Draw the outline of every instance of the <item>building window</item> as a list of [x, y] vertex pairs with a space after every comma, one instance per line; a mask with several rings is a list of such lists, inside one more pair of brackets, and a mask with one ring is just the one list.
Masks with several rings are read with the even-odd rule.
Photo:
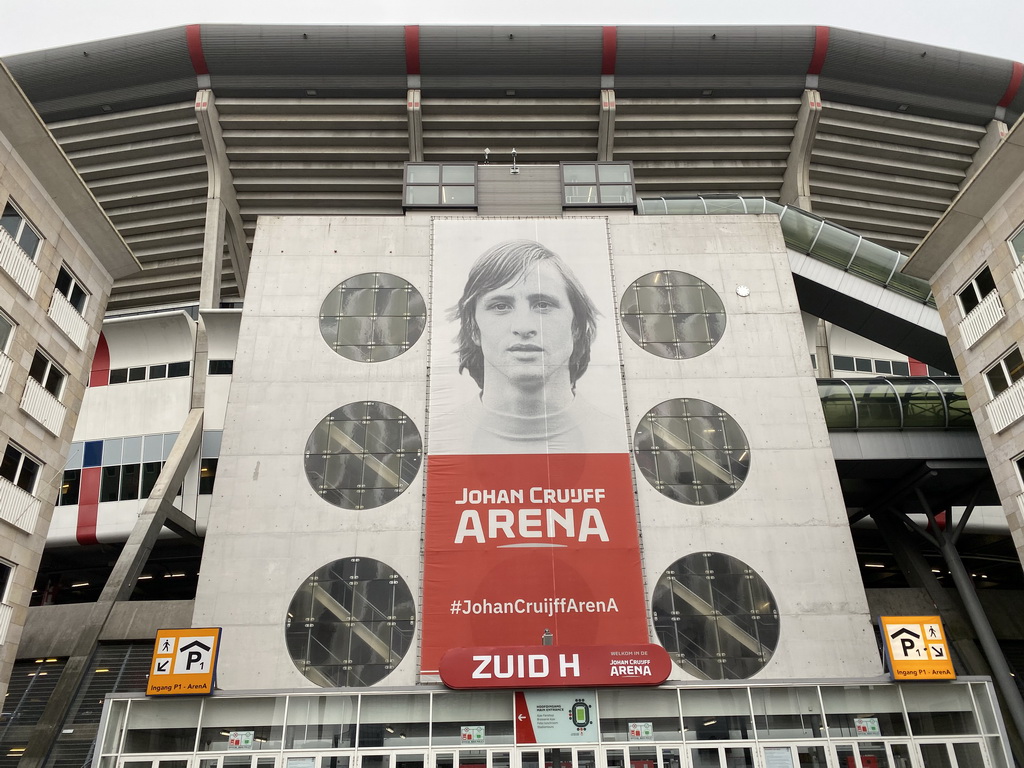
[[682, 398], [666, 401], [654, 407], [642, 418], [634, 436], [634, 456], [640, 472], [653, 487], [666, 497], [685, 504], [698, 505], [714, 504], [731, 496], [741, 487], [749, 471], [750, 453], [748, 441], [738, 423], [727, 413], [713, 404], [702, 400]]
[[212, 495], [216, 476], [223, 431], [217, 430], [203, 432], [200, 457], [200, 468], [198, 488], [199, 495]]
[[4, 478], [30, 494], [34, 493], [41, 466], [41, 462], [37, 460], [10, 442], [6, 447], [0, 467], [0, 477]]
[[0, 354], [6, 355], [8, 351], [10, 341], [14, 334], [14, 329], [15, 325], [13, 321], [2, 312], [0, 312]]
[[7, 231], [15, 242], [29, 258], [34, 260], [42, 239], [26, 219], [14, 205], [8, 202], [5, 207], [0, 222], [0, 226]]
[[957, 294], [962, 310], [965, 316], [978, 306], [984, 298], [996, 288], [990, 269], [987, 265], [974, 276]]
[[14, 565], [4, 560], [0, 560], [0, 602], [8, 604], [8, 592], [12, 579], [14, 571]]
[[415, 424], [405, 413], [386, 403], [362, 401], [342, 406], [323, 418], [310, 435], [304, 451], [304, 465], [307, 479], [314, 491], [330, 504], [346, 509], [357, 510], [376, 508], [396, 498], [406, 490], [418, 472], [422, 458], [422, 442]]
[[37, 349], [29, 370], [29, 375], [55, 397], [59, 399], [62, 393], [67, 374], [41, 351]]
[[405, 207], [438, 207], [471, 208], [476, 207], [476, 163], [455, 164], [451, 163], [407, 163], [405, 167], [405, 186], [403, 198]]
[[1007, 389], [1024, 375], [1024, 359], [1019, 349], [1016, 346], [984, 373], [988, 383], [991, 395], [995, 397]]
[[81, 316], [84, 312], [88, 295], [78, 280], [65, 265], [61, 265], [55, 285], [56, 291], [63, 295]]
[[1009, 244], [1011, 249], [1018, 261], [1024, 262], [1024, 227], [1021, 227], [1009, 240]]
[[677, 664], [692, 675], [705, 679], [746, 679], [758, 672], [771, 660], [779, 639], [779, 616], [776, 602], [770, 589], [761, 576], [743, 562], [723, 553], [700, 552], [685, 556], [671, 565], [659, 579], [652, 597], [652, 620], [659, 641]]
[[561, 164], [563, 196], [563, 205], [568, 206], [576, 206], [591, 207], [595, 206], [634, 207], [636, 198], [631, 164], [627, 162], [589, 163], [566, 162]]
[[320, 330], [325, 342], [342, 357], [358, 362], [379, 362], [392, 359], [405, 352], [418, 341], [425, 327], [426, 317], [425, 303], [419, 291], [403, 278], [391, 274], [374, 272], [356, 275], [345, 280], [334, 288], [323, 301], [320, 311]]
[[[187, 361], [167, 364], [159, 364], [148, 366], [141, 366], [111, 369], [108, 378], [110, 384], [151, 380], [189, 376], [191, 364]], [[211, 373], [222, 373], [222, 370], [213, 370], [214, 367], [223, 368], [224, 363], [233, 365], [232, 361], [211, 361]]]
[[57, 506], [77, 505], [79, 502], [79, 494], [81, 483], [81, 469], [66, 469], [63, 473], [62, 481], [58, 496]]
[[722, 301], [712, 287], [699, 278], [683, 272], [666, 270], [650, 273], [633, 282], [626, 291], [620, 305], [620, 318], [627, 335], [641, 348], [659, 357], [671, 359], [693, 358], [711, 350], [723, 337], [726, 326], [726, 313]]
[[416, 618], [415, 606], [411, 590], [401, 576], [387, 564], [370, 558], [358, 557], [332, 562], [311, 574], [295, 593], [284, 619], [285, 639], [290, 656], [298, 669], [306, 678], [323, 687], [370, 686], [387, 677], [412, 647]]
[[209, 360], [208, 367], [208, 371], [210, 375], [231, 375], [233, 372], [233, 360]]

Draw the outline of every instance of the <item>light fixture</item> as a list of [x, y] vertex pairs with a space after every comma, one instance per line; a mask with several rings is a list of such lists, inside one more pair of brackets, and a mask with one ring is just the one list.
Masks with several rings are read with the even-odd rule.
[[713, 90], [711, 89], [705, 89], [701, 91], [701, 95], [704, 97], [709, 97], [713, 95]]
[[74, 583], [71, 585], [73, 589], [74, 588], [86, 587], [89, 586], [89, 582], [80, 582], [78, 583]]
[[909, 108], [909, 104], [901, 104], [896, 108], [901, 112], [906, 112]]
[[391, 726], [387, 725], [389, 726], [385, 726], [385, 730], [389, 733], [393, 734], [395, 733], [394, 729]]
[[309, 96], [317, 96], [317, 90], [315, 89], [307, 89], [306, 91], [306, 95]]
[[110, 112], [113, 110], [112, 109], [111, 105], [107, 104], [103, 104], [100, 109], [104, 112]]
[[736, 294], [741, 297], [747, 297], [750, 295], [751, 291], [749, 287], [745, 285], [738, 285], [736, 288]]
[[713, 719], [711, 720], [706, 721], [702, 724], [705, 726], [709, 726], [717, 723], [717, 719]]
[[865, 563], [865, 567], [872, 568], [885, 568], [884, 564], [878, 563]]
[[521, 171], [517, 165], [517, 152], [515, 148], [512, 148], [511, 152], [512, 158], [512, 165], [510, 169], [510, 173], [514, 175], [519, 173]]
[[516, 90], [514, 89], [507, 89], [505, 93], [506, 96], [515, 96], [516, 94]]

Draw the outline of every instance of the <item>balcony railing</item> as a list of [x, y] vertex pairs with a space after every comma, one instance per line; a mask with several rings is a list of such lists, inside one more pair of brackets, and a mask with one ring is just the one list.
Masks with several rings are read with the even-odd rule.
[[1024, 379], [1020, 379], [1001, 393], [986, 406], [987, 415], [992, 424], [994, 433], [1000, 432], [1024, 416]]
[[958, 325], [958, 329], [967, 348], [971, 347], [980, 339], [1005, 316], [1005, 311], [1001, 302], [998, 291], [993, 290], [987, 295], [980, 302]]
[[0, 646], [6, 641], [6, 637], [10, 624], [13, 612], [13, 607], [5, 603], [0, 603]]
[[41, 385], [30, 377], [27, 382], [20, 406], [22, 410], [53, 434], [59, 436], [64, 423], [66, 412], [66, 407]]
[[79, 349], [84, 349], [89, 327], [87, 323], [71, 303], [60, 292], [54, 292], [48, 312], [48, 315], [55, 323]]
[[0, 266], [30, 298], [34, 298], [40, 279], [40, 270], [32, 260], [15, 241], [5, 229], [0, 228]]
[[0, 477], [0, 518], [28, 533], [33, 533], [41, 506], [41, 500], [33, 496], [4, 478]]
[[1018, 297], [1024, 300], [1024, 263], [1020, 263], [1014, 270], [1012, 274], [1015, 283], [1018, 291]]
[[13, 360], [6, 355], [0, 352], [0, 392], [6, 392], [9, 381], [10, 375], [13, 365]]

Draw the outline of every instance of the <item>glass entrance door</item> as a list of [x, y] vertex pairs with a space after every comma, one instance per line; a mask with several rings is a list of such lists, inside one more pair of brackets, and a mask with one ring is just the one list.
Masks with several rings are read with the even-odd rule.
[[590, 747], [549, 746], [550, 747], [527, 748], [519, 750], [519, 768], [597, 768], [597, 748]]

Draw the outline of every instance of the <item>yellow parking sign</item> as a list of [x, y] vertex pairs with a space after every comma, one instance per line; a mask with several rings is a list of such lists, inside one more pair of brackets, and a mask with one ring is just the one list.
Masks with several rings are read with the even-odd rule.
[[914, 616], [892, 617], [881, 616], [879, 622], [885, 644], [887, 666], [894, 680], [955, 680], [956, 675], [950, 656], [949, 647], [940, 616]]
[[147, 688], [146, 695], [208, 695], [214, 691], [217, 655], [219, 650], [221, 628], [193, 628], [189, 629], [164, 629], [158, 630]]

